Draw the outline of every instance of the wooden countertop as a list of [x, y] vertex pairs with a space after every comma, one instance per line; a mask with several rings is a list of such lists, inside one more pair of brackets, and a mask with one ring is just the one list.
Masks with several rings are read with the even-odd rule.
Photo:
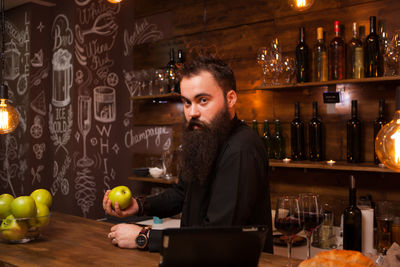
[[[32, 242], [24, 244], [9, 244], [0, 242], [0, 266], [9, 266], [6, 264], [12, 264], [18, 266], [37, 266], [44, 267], [49, 266], [53, 267], [62, 266], [94, 266], [98, 267], [103, 266], [157, 266], [160, 258], [159, 253], [154, 253], [129, 249], [121, 249], [112, 245], [107, 237], [107, 235], [112, 224], [54, 212], [52, 214], [50, 224], [43, 231], [41, 238]], [[260, 260], [259, 266], [283, 266], [288, 262], [285, 257], [262, 253]], [[298, 264], [299, 260], [293, 260], [293, 264]]]

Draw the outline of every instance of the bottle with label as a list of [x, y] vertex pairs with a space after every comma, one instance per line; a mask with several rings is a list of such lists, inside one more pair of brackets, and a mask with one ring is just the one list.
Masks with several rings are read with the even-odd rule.
[[268, 158], [274, 158], [272, 136], [270, 132], [269, 122], [270, 121], [266, 120], [264, 122], [264, 128], [263, 139], [264, 143], [267, 153]]
[[308, 80], [309, 73], [308, 60], [308, 48], [305, 42], [305, 30], [302, 26], [299, 30], [299, 43], [296, 48], [296, 54], [297, 74], [297, 81], [300, 82], [307, 82]]
[[361, 210], [357, 207], [356, 202], [356, 192], [355, 179], [352, 174], [350, 177], [349, 202], [349, 206], [344, 210], [343, 217], [343, 249], [348, 250], [361, 251], [362, 247], [361, 239], [362, 235], [362, 217]]
[[274, 158], [277, 159], [283, 159], [286, 157], [285, 150], [285, 143], [284, 138], [282, 133], [280, 120], [276, 120], [275, 123], [275, 133], [273, 137], [274, 151]]
[[252, 123], [252, 128], [255, 132], [257, 135], [258, 136], [260, 136], [258, 128], [258, 124], [257, 120], [253, 120]]
[[380, 162], [380, 161], [375, 152], [375, 139], [379, 131], [387, 122], [384, 117], [384, 111], [385, 101], [384, 99], [380, 99], [379, 102], [379, 110], [378, 117], [374, 122], [374, 137], [373, 141], [374, 153], [374, 160], [375, 164], [379, 164]]
[[365, 43], [365, 59], [366, 77], [379, 77], [383, 75], [382, 64], [382, 57], [380, 47], [379, 37], [376, 31], [376, 17], [371, 15], [370, 20], [370, 33], [367, 37]]
[[168, 93], [175, 93], [176, 91], [176, 82], [177, 70], [175, 62], [174, 52], [174, 48], [170, 48], [170, 60], [167, 65], [166, 72], [166, 77], [168, 80]]
[[323, 152], [323, 136], [322, 123], [318, 116], [318, 102], [313, 102], [313, 116], [309, 124], [309, 159], [312, 161], [320, 161], [324, 159]]
[[293, 121], [291, 123], [291, 148], [292, 152], [291, 156], [293, 160], [304, 160], [306, 159], [305, 152], [305, 135], [304, 122], [301, 120], [300, 115], [300, 106], [299, 102], [295, 102], [295, 117]]
[[347, 161], [350, 163], [358, 163], [362, 161], [362, 139], [361, 121], [358, 119], [357, 114], [357, 100], [352, 100], [351, 118], [347, 123]]
[[330, 43], [329, 50], [329, 80], [338, 80], [345, 79], [346, 70], [345, 67], [345, 43], [343, 39], [340, 34], [340, 22], [335, 20], [335, 27], [334, 25], [335, 32], [335, 36]]
[[350, 63], [351, 78], [356, 79], [364, 78], [364, 72], [365, 74], [364, 65], [364, 50], [362, 42], [359, 36], [358, 24], [355, 22], [353, 22], [353, 37], [350, 42], [349, 44], [350, 54], [351, 59], [349, 63]]
[[317, 41], [315, 45], [314, 44], [313, 55], [313, 81], [317, 82], [320, 81], [327, 81], [328, 79], [328, 60], [327, 51], [323, 35], [323, 28], [318, 26], [317, 31]]

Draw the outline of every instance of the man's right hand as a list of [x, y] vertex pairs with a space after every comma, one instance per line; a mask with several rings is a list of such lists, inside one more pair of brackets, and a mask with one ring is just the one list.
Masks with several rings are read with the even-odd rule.
[[132, 204], [125, 209], [123, 210], [120, 209], [118, 202], [115, 202], [115, 207], [113, 210], [111, 204], [111, 200], [109, 200], [108, 195], [110, 192], [110, 190], [107, 190], [103, 198], [103, 208], [106, 212], [109, 215], [117, 217], [122, 218], [134, 215], [138, 213], [139, 208], [137, 202], [135, 198], [132, 198]]

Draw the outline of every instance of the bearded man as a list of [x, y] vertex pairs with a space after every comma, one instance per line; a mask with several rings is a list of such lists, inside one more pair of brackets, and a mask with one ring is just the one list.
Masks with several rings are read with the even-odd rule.
[[[183, 161], [178, 184], [166, 190], [159, 195], [142, 198], [134, 198], [131, 206], [122, 211], [116, 202], [114, 211], [111, 207], [111, 202], [108, 198], [109, 191], [106, 192], [103, 201], [103, 207], [108, 214], [119, 217], [124, 217], [132, 215], [145, 215], [163, 217], [173, 216], [181, 212], [181, 227], [192, 226], [206, 227], [211, 226], [226, 226], [267, 225], [269, 229], [266, 240], [264, 251], [272, 253], [272, 233], [269, 184], [267, 176], [268, 164], [266, 152], [261, 140], [248, 126], [238, 120], [235, 111], [235, 106], [237, 99], [235, 78], [231, 69], [224, 63], [218, 59], [207, 57], [201, 57], [184, 65], [180, 71], [181, 83], [181, 97], [184, 107], [185, 123], [183, 133]], [[133, 224], [119, 224], [112, 227], [108, 237], [112, 240], [113, 244], [123, 248], [147, 248], [147, 244], [150, 251], [156, 251], [160, 248], [162, 235], [161, 231], [149, 230]], [[143, 246], [143, 236], [149, 241]], [[142, 241], [137, 243], [140, 234]]]

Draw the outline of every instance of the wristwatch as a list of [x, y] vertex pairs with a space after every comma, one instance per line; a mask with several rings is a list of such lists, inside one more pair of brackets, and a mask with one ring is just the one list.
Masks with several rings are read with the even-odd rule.
[[150, 230], [150, 227], [143, 227], [139, 234], [136, 238], [136, 242], [137, 248], [142, 250], [147, 249], [148, 245], [148, 237], [147, 235]]

